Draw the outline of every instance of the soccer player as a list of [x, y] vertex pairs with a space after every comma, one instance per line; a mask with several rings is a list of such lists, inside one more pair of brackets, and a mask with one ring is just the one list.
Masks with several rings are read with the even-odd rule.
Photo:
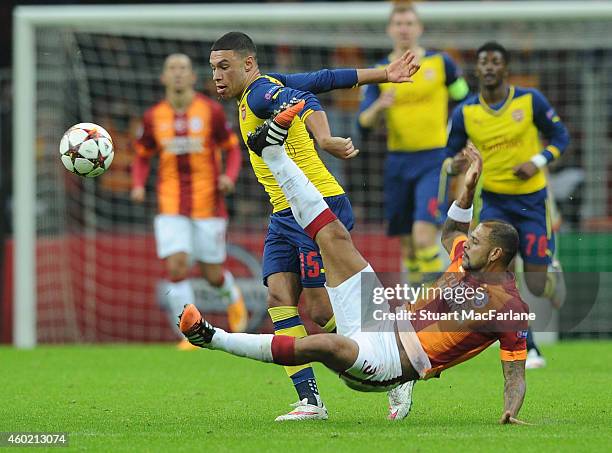
[[[522, 405], [525, 393], [524, 367], [526, 354], [525, 340], [527, 321], [512, 322], [505, 329], [496, 321], [447, 323], [443, 321], [418, 322], [410, 321], [401, 326], [386, 322], [368, 331], [363, 331], [361, 312], [376, 288], [382, 288], [372, 268], [353, 245], [349, 232], [333, 213], [322, 195], [288, 155], [282, 145], [294, 116], [304, 105], [300, 103], [280, 113], [274, 120], [258, 130], [249, 139], [250, 150], [261, 155], [289, 202], [296, 221], [316, 240], [326, 265], [327, 286], [336, 318], [338, 334], [322, 334], [301, 338], [279, 335], [228, 333], [212, 326], [204, 320], [193, 305], [186, 306], [179, 323], [180, 329], [193, 344], [201, 347], [220, 350], [239, 356], [284, 365], [298, 365], [317, 360], [338, 373], [350, 388], [361, 391], [380, 391], [392, 388], [402, 383], [437, 376], [444, 370], [473, 357], [499, 339], [501, 346], [502, 368], [505, 380], [503, 413], [500, 423], [521, 423], [516, 417]], [[482, 169], [482, 159], [474, 148], [468, 147], [465, 151], [470, 162], [466, 175], [464, 191], [449, 210], [442, 234], [442, 242], [452, 260], [450, 272], [433, 285], [484, 290], [485, 297], [464, 302], [474, 311], [481, 313], [496, 309], [498, 313], [511, 311], [524, 315], [529, 310], [517, 291], [513, 275], [506, 271], [518, 248], [518, 234], [511, 225], [500, 221], [481, 223], [466, 237], [472, 215], [472, 202], [476, 185]], [[455, 312], [458, 301], [435, 295], [433, 299], [422, 301], [416, 309], [440, 315]], [[454, 277], [454, 286], [448, 286]]]
[[[350, 159], [358, 154], [350, 138], [332, 136], [326, 116], [315, 94], [339, 88], [349, 88], [359, 84], [387, 82], [406, 82], [418, 68], [409, 52], [402, 55], [385, 69], [354, 69], [324, 70], [301, 74], [262, 74], [258, 68], [256, 47], [248, 36], [239, 32], [230, 32], [218, 39], [211, 48], [210, 61], [217, 92], [222, 99], [237, 99], [241, 135], [247, 143], [247, 134], [263, 123], [276, 110], [286, 106], [295, 98], [304, 99], [307, 105], [291, 126], [286, 146], [290, 156], [325, 198], [331, 209], [347, 229], [352, 229], [354, 219], [350, 203], [343, 189], [320, 160], [309, 132], [320, 147], [337, 158]], [[298, 313], [298, 300], [302, 290], [305, 296], [307, 312], [310, 318], [327, 332], [335, 331], [335, 321], [325, 286], [326, 272], [317, 245], [301, 227], [292, 214], [288, 202], [268, 167], [261, 157], [249, 150], [250, 160], [257, 178], [269, 195], [273, 209], [264, 246], [263, 261], [263, 280], [268, 289], [268, 306], [276, 334], [289, 335], [299, 338], [307, 335]], [[285, 368], [291, 378], [299, 397], [294, 409], [276, 420], [328, 419], [327, 411], [320, 397], [312, 367], [306, 363]]]
[[[221, 105], [194, 90], [196, 79], [190, 58], [186, 55], [176, 53], [166, 58], [160, 80], [165, 87], [165, 98], [145, 112], [141, 136], [135, 141], [136, 156], [132, 166], [133, 187], [130, 198], [137, 203], [145, 200], [145, 185], [150, 169], [150, 160], [155, 153], [159, 155], [157, 194], [159, 212], [154, 221], [157, 255], [165, 261], [169, 281], [168, 296], [172, 326], [186, 301], [194, 303], [194, 291], [188, 277], [192, 261], [197, 261], [202, 275], [212, 286], [218, 289], [222, 298], [227, 304], [227, 313], [230, 330], [241, 333], [246, 327], [248, 315], [241, 293], [230, 271], [224, 269], [223, 265], [226, 259], [225, 237], [227, 222], [224, 194], [232, 191], [241, 166], [241, 153], [237, 136], [231, 131]], [[225, 173], [221, 167], [221, 150], [226, 154]], [[183, 342], [179, 347], [186, 349], [192, 346]]]
[[387, 235], [400, 237], [402, 260], [410, 282], [415, 285], [432, 281], [443, 269], [443, 262], [439, 254], [440, 249], [437, 239], [438, 226], [444, 221], [441, 204], [446, 202], [445, 180], [440, 186], [440, 176], [447, 136], [448, 100], [460, 101], [467, 96], [469, 89], [457, 65], [446, 53], [424, 49], [419, 43], [424, 28], [413, 5], [396, 3], [390, 14], [387, 31], [394, 44], [391, 54], [376, 65], [383, 68], [408, 49], [416, 56], [421, 68], [414, 78], [414, 84], [393, 85], [388, 83], [367, 86], [360, 107], [358, 121], [363, 131], [367, 131], [377, 126], [383, 118], [387, 129], [387, 156], [384, 171], [384, 191], [385, 213], [388, 223]]
[[[494, 42], [488, 42], [477, 50], [476, 74], [479, 80], [479, 93], [469, 98], [453, 112], [451, 129], [447, 146], [449, 155], [454, 156], [470, 141], [482, 152], [484, 163], [481, 220], [494, 219], [505, 220], [517, 228], [520, 238], [520, 255], [524, 263], [526, 287], [534, 296], [549, 298], [554, 306], [561, 306], [564, 286], [559, 264], [553, 257], [555, 243], [550, 218], [550, 208], [547, 201], [547, 181], [544, 168], [565, 150], [569, 142], [568, 132], [555, 111], [544, 96], [536, 89], [513, 86], [508, 83], [508, 53], [504, 47]], [[528, 368], [534, 360], [542, 367], [544, 363], [530, 333]], [[539, 132], [549, 142], [543, 149], [539, 138]], [[460, 163], [461, 157], [454, 161], [455, 172]]]

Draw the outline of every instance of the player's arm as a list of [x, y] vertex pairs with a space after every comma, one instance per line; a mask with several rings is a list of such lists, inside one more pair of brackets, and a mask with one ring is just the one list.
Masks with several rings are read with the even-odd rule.
[[314, 112], [306, 118], [305, 123], [308, 129], [312, 134], [319, 147], [337, 158], [346, 160], [354, 157], [360, 152], [354, 146], [351, 138], [337, 137], [331, 135], [331, 130], [324, 110]]
[[472, 218], [473, 210], [473, 201], [477, 184], [482, 172], [482, 159], [477, 149], [470, 143], [463, 151], [470, 164], [467, 170], [464, 180], [464, 186], [458, 199], [454, 201], [448, 212], [447, 218], [443, 226], [441, 239], [444, 247], [450, 255], [456, 238], [463, 235], [467, 235]]
[[415, 55], [408, 51], [399, 58], [391, 63], [385, 68], [349, 69], [324, 69], [314, 72], [284, 75], [275, 73], [268, 74], [288, 87], [317, 94], [337, 89], [349, 88], [359, 85], [390, 82], [394, 83], [411, 82], [412, 75], [417, 72], [420, 66], [415, 61]]
[[379, 86], [374, 84], [370, 84], [365, 87], [364, 94], [359, 109], [358, 123], [361, 128], [366, 129], [372, 128], [378, 121], [381, 116], [393, 103], [395, 99], [395, 90], [393, 89], [386, 90], [381, 94]]
[[548, 142], [548, 145], [538, 154], [534, 156], [528, 161], [514, 167], [514, 174], [521, 179], [525, 180], [530, 178], [536, 174], [540, 169], [545, 167], [551, 162], [559, 157], [565, 150], [569, 143], [569, 134], [566, 128], [555, 111], [550, 105], [547, 99], [538, 90], [532, 90], [533, 121], [537, 128]]
[[527, 424], [516, 418], [523, 403], [526, 391], [525, 372], [525, 360], [520, 360], [506, 361], [502, 360], [501, 363], [505, 382], [504, 385], [504, 409], [500, 424]]
[[447, 173], [450, 175], [454, 175], [458, 174], [464, 170], [467, 163], [466, 156], [461, 151], [466, 145], [468, 141], [468, 138], [465, 126], [463, 111], [462, 105], [458, 105], [454, 110], [451, 117], [450, 126], [450, 130], [445, 151], [447, 158], [443, 164]]
[[131, 197], [132, 201], [142, 203], [145, 199], [145, 188], [147, 179], [150, 172], [150, 161], [152, 156], [159, 151], [157, 145], [153, 132], [152, 111], [147, 111], [144, 116], [141, 130], [138, 137], [134, 142], [135, 155], [131, 168], [132, 184]]
[[234, 191], [236, 182], [242, 165], [242, 156], [238, 138], [227, 121], [224, 110], [220, 104], [215, 104], [212, 121], [213, 123], [213, 136], [215, 141], [225, 153], [225, 168], [223, 173], [218, 177], [218, 188], [221, 193], [230, 193]]
[[459, 102], [465, 99], [469, 93], [469, 87], [462, 75], [461, 70], [457, 64], [452, 60], [448, 54], [442, 53], [443, 61], [444, 59], [445, 77], [445, 82], [449, 96], [454, 101]]

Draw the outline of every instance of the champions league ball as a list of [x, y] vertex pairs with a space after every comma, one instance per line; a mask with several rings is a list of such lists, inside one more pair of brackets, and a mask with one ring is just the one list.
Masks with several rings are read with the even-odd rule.
[[114, 155], [113, 144], [110, 134], [102, 127], [93, 123], [79, 123], [69, 128], [64, 134], [60, 143], [59, 150], [62, 163], [69, 171], [83, 177], [95, 177], [100, 175], [110, 168]]

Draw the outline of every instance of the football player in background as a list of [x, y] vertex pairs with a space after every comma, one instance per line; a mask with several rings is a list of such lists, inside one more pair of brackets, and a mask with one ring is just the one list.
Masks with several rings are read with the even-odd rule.
[[[528, 308], [519, 295], [513, 275], [506, 270], [518, 250], [519, 240], [516, 229], [504, 221], [490, 221], [480, 224], [468, 235], [473, 209], [472, 205], [475, 189], [482, 170], [482, 160], [477, 150], [470, 145], [464, 150], [469, 163], [462, 192], [450, 208], [442, 233], [442, 242], [451, 259], [449, 270], [433, 285], [444, 288], [472, 288], [473, 297], [459, 302], [452, 292], [445, 297], [438, 291], [395, 313], [415, 313], [414, 318], [402, 322], [384, 318], [366, 329], [362, 315], [365, 307], [381, 307], [373, 298], [382, 286], [373, 269], [354, 246], [349, 232], [333, 213], [322, 195], [285, 151], [283, 144], [294, 117], [305, 106], [303, 101], [283, 111], [249, 137], [249, 148], [262, 158], [281, 188], [298, 223], [318, 244], [327, 270], [327, 287], [336, 318], [338, 334], [320, 334], [301, 338], [279, 335], [228, 333], [212, 326], [204, 320], [194, 305], [186, 306], [179, 323], [180, 329], [195, 346], [225, 351], [234, 355], [287, 366], [319, 361], [337, 373], [347, 386], [358, 391], [386, 391], [402, 383], [439, 376], [445, 370], [475, 356], [492, 344], [499, 341], [504, 384], [504, 405], [500, 423], [524, 424], [517, 417], [525, 396], [525, 378], [526, 336]], [[494, 318], [466, 321], [455, 315], [469, 311], [483, 314], [495, 312]], [[500, 321], [496, 314], [520, 315], [507, 321]], [[438, 319], [423, 321], [420, 313], [436, 314]]]
[[[349, 159], [357, 155], [351, 139], [333, 136], [324, 111], [315, 95], [335, 89], [352, 87], [360, 84], [390, 82], [396, 83], [409, 81], [412, 74], [418, 70], [409, 52], [401, 55], [385, 69], [352, 69], [322, 70], [310, 73], [292, 74], [260, 73], [255, 44], [245, 33], [230, 32], [218, 39], [212, 46], [210, 60], [217, 92], [222, 99], [237, 99], [240, 129], [245, 142], [249, 133], [271, 116], [274, 111], [285, 108], [296, 98], [305, 100], [306, 105], [290, 127], [286, 146], [290, 156], [323, 196], [334, 214], [348, 230], [352, 229], [354, 221], [351, 205], [343, 189], [319, 158], [309, 132], [321, 149], [340, 159]], [[268, 306], [276, 334], [301, 338], [307, 335], [298, 312], [298, 302], [301, 292], [305, 295], [306, 309], [310, 318], [327, 332], [335, 332], [335, 319], [325, 286], [326, 272], [318, 247], [293, 216], [288, 202], [269, 168], [260, 156], [249, 150], [249, 157], [256, 176], [268, 194], [273, 209], [264, 246], [263, 261], [263, 280], [268, 289]], [[306, 362], [298, 365], [286, 367], [286, 372], [292, 380], [299, 398], [292, 411], [278, 417], [277, 421], [290, 420], [328, 419], [327, 411], [320, 397], [312, 367]]]
[[[555, 245], [547, 196], [547, 180], [544, 170], [547, 165], [562, 154], [569, 142], [568, 132], [555, 111], [544, 96], [537, 89], [514, 86], [508, 83], [508, 51], [497, 42], [487, 42], [477, 50], [476, 74], [479, 80], [479, 93], [469, 98], [453, 111], [451, 129], [447, 146], [449, 156], [458, 156], [453, 162], [453, 172], [457, 172], [462, 164], [459, 153], [469, 140], [481, 151], [484, 160], [480, 220], [497, 219], [507, 221], [518, 230], [520, 238], [520, 250], [527, 289], [535, 296], [548, 298], [554, 307], [559, 307], [564, 301], [565, 286], [559, 262], [553, 259]], [[544, 366], [544, 361], [530, 331], [528, 342], [529, 356], [527, 362], [527, 368]], [[548, 141], [547, 147], [542, 146], [539, 133]]]
[[409, 281], [416, 285], [433, 280], [443, 269], [443, 262], [439, 254], [440, 249], [437, 237], [438, 227], [444, 220], [440, 204], [445, 201], [445, 193], [439, 193], [441, 167], [446, 156], [444, 150], [447, 137], [448, 105], [449, 99], [460, 101], [467, 96], [469, 89], [457, 65], [446, 53], [424, 49], [418, 42], [424, 28], [413, 5], [405, 3], [396, 3], [392, 10], [386, 31], [394, 43], [393, 51], [376, 66], [383, 68], [407, 50], [415, 54], [421, 69], [414, 77], [414, 84], [393, 85], [388, 83], [368, 85], [364, 91], [358, 119], [361, 128], [367, 130], [376, 127], [383, 118], [387, 131], [387, 154], [384, 173], [385, 212], [388, 223], [388, 235], [400, 237], [403, 265], [408, 274]]
[[[185, 54], [169, 54], [164, 63], [161, 81], [165, 88], [165, 98], [145, 112], [141, 136], [134, 143], [136, 154], [132, 167], [132, 200], [140, 203], [145, 200], [145, 188], [150, 169], [150, 160], [155, 154], [159, 155], [157, 197], [159, 214], [155, 217], [154, 226], [158, 257], [165, 261], [168, 279], [168, 297], [172, 326], [185, 303], [195, 303], [195, 294], [188, 276], [193, 261], [197, 261], [202, 276], [215, 288], [226, 303], [230, 330], [241, 333], [246, 327], [248, 315], [242, 295], [230, 271], [223, 267], [226, 257], [226, 244], [227, 212], [225, 206], [224, 195], [233, 191], [241, 166], [241, 154], [238, 139], [228, 124], [222, 106], [194, 89], [196, 78], [190, 58]], [[225, 152], [225, 171], [222, 170], [221, 151]], [[181, 347], [188, 348], [189, 344], [182, 343]]]

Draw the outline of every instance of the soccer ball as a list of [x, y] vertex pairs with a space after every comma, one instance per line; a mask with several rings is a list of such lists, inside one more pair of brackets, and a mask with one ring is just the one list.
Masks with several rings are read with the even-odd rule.
[[59, 150], [62, 162], [66, 169], [80, 176], [87, 177], [95, 177], [100, 175], [106, 171], [111, 165], [114, 155], [112, 138], [108, 132], [100, 126], [93, 123], [79, 123], [69, 128], [64, 134], [60, 143]]

